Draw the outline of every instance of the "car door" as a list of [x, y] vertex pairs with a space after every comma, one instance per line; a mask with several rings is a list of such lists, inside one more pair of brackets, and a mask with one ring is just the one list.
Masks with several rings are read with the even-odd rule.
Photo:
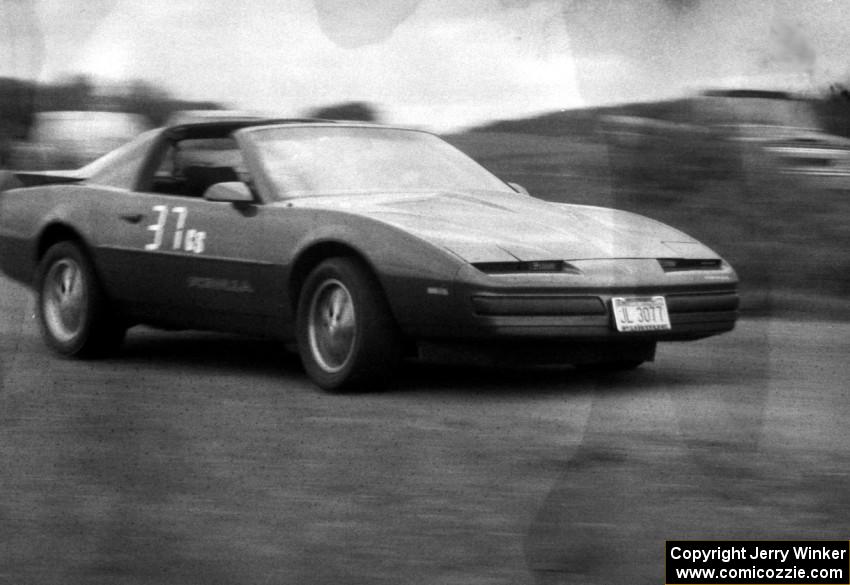
[[[278, 270], [271, 259], [274, 230], [269, 222], [269, 210], [261, 204], [241, 205], [206, 200], [202, 196], [209, 184], [238, 178], [234, 166], [213, 166], [210, 162], [239, 164], [241, 158], [233, 141], [233, 150], [199, 151], [197, 144], [179, 161], [180, 147], [173, 143], [165, 145], [159, 153], [154, 152], [133, 189], [111, 199], [115, 203], [100, 209], [102, 264], [110, 294], [127, 313], [139, 320], [168, 325], [253, 331], [278, 309], [280, 303]], [[205, 164], [193, 168], [206, 178], [202, 181], [190, 172], [200, 156], [207, 157]]]
[[274, 274], [277, 270], [269, 255], [272, 237], [266, 210], [262, 205], [238, 206], [229, 203], [208, 201], [202, 198], [176, 196], [152, 193], [136, 193], [131, 202], [126, 202], [117, 213], [117, 220], [124, 224], [113, 247], [122, 250], [126, 265], [120, 267], [120, 276], [111, 280], [116, 283], [114, 293], [133, 313], [159, 321], [190, 327], [250, 330], [276, 309], [277, 286]]

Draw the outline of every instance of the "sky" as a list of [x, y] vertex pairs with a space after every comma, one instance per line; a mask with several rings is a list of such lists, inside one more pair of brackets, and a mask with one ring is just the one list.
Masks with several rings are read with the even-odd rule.
[[156, 83], [180, 98], [217, 101], [236, 108], [300, 116], [312, 108], [348, 101], [365, 101], [375, 105], [386, 121], [443, 130], [569, 108], [680, 96], [706, 87], [740, 86], [811, 91], [850, 77], [850, 21], [844, 0], [243, 0], [0, 0], [0, 75], [51, 81], [83, 72], [109, 84], [140, 78]]

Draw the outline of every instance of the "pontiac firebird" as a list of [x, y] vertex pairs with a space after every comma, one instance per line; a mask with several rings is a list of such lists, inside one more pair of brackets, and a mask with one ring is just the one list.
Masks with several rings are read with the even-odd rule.
[[80, 170], [13, 174], [0, 197], [0, 267], [6, 275], [31, 287], [37, 296], [37, 317], [45, 344], [64, 356], [95, 357], [116, 349], [131, 326], [226, 331], [295, 342], [307, 374], [321, 387], [334, 392], [383, 386], [403, 359], [451, 355], [488, 357], [515, 364], [555, 364], [628, 369], [654, 358], [657, 342], [699, 339], [733, 329], [738, 314], [737, 276], [732, 268], [712, 250], [679, 231], [646, 217], [606, 208], [544, 202], [503, 181], [436, 136], [422, 131], [366, 124], [301, 120], [226, 120], [173, 126], [150, 131]]

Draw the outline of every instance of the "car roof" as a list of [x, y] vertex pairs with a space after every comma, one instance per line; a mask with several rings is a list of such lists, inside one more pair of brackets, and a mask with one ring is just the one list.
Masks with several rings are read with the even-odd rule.
[[310, 118], [275, 118], [239, 119], [235, 118], [209, 121], [203, 121], [180, 124], [165, 128], [165, 132], [169, 139], [176, 141], [187, 139], [195, 139], [218, 138], [238, 130], [262, 127], [279, 127], [287, 125], [314, 125], [319, 126], [326, 125], [354, 127], [395, 129], [430, 134], [426, 131], [418, 129], [360, 121], [338, 120]]
[[252, 119], [235, 117], [229, 118], [181, 123], [166, 127], [165, 132], [171, 138], [177, 140], [188, 138], [206, 138], [219, 137], [223, 134], [229, 133], [242, 128], [253, 126], [316, 123], [335, 123], [329, 120], [310, 118], [256, 118]]

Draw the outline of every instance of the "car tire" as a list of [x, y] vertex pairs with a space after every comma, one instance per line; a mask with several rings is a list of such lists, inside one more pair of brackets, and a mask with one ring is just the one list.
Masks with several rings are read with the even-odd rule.
[[296, 320], [296, 331], [299, 353], [306, 372], [316, 384], [327, 391], [336, 392], [369, 391], [382, 389], [392, 377], [402, 359], [401, 336], [379, 284], [372, 274], [362, 263], [353, 258], [338, 257], [323, 261], [309, 274], [299, 296]]
[[99, 282], [91, 262], [81, 248], [74, 242], [62, 241], [50, 247], [41, 260], [36, 274], [37, 314], [42, 336], [48, 346], [59, 354], [70, 357], [87, 358], [100, 357], [118, 350], [126, 331], [109, 309], [109, 302]]

